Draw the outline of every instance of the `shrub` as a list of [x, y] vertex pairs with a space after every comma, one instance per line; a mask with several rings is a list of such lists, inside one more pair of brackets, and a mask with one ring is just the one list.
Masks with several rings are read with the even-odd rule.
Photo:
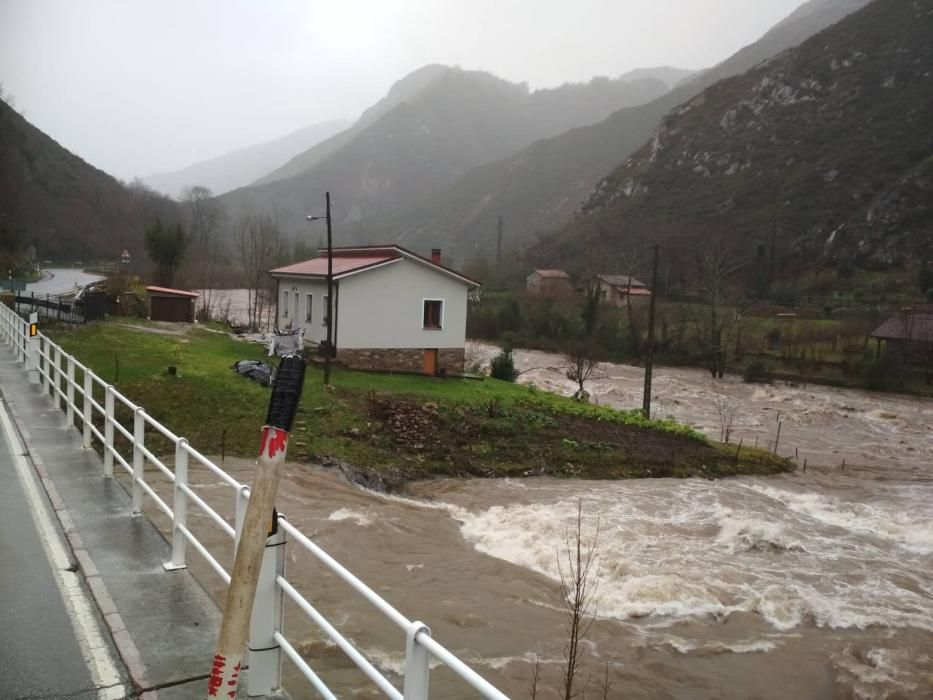
[[494, 378], [506, 381], [513, 382], [517, 379], [518, 373], [514, 365], [511, 350], [503, 350], [491, 361], [490, 368], [490, 375]]
[[772, 379], [771, 371], [762, 361], [754, 361], [746, 365], [743, 374], [743, 380], [747, 383], [770, 383]]

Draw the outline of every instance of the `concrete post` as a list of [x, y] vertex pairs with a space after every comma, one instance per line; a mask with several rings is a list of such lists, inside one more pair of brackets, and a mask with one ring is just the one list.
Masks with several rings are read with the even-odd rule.
[[47, 338], [41, 337], [40, 344], [41, 353], [40, 356], [40, 373], [42, 374], [43, 390], [44, 395], [48, 396], [50, 390], [51, 370], [51, 359], [50, 342]]
[[113, 451], [112, 453], [114, 438], [114, 397], [112, 384], [105, 387], [105, 413], [104, 436], [104, 476], [107, 478], [113, 478]]
[[29, 337], [26, 342], [26, 368], [28, 379], [31, 384], [39, 384], [40, 378], [38, 369], [40, 337]]
[[62, 379], [64, 374], [62, 370], [62, 350], [56, 345], [53, 353], [55, 359], [54, 363], [52, 389], [53, 387], [52, 396], [56, 410], [61, 410]]
[[75, 425], [74, 414], [74, 402], [75, 364], [74, 357], [70, 355], [67, 358], [67, 369], [66, 380], [67, 384], [66, 391], [66, 422], [69, 429]]
[[417, 640], [418, 634], [423, 633], [430, 635], [430, 630], [424, 623], [416, 621], [412, 623], [407, 633], [406, 644], [406, 658], [403, 693], [404, 700], [427, 700], [428, 696], [429, 676], [429, 653]]
[[143, 506], [143, 489], [145, 457], [142, 450], [145, 438], [145, 429], [144, 412], [143, 408], [137, 408], [134, 414], [133, 472], [132, 495], [133, 515], [141, 515]]
[[83, 389], [82, 426], [82, 447], [89, 450], [92, 446], [92, 433], [91, 429], [93, 413], [92, 402], [93, 383], [91, 371], [86, 368], [84, 372]]
[[280, 688], [282, 652], [274, 637], [276, 631], [281, 632], [283, 628], [284, 593], [276, 583], [276, 578], [285, 574], [285, 550], [286, 538], [284, 530], [278, 528], [267, 539], [264, 552], [251, 616], [248, 649], [249, 672], [247, 678], [247, 693], [249, 697], [266, 696]]
[[175, 477], [173, 495], [172, 555], [170, 561], [163, 564], [164, 569], [170, 571], [186, 568], [186, 538], [181, 530], [181, 526], [186, 526], [187, 508], [187, 495], [181, 486], [188, 484], [188, 454], [185, 448], [188, 443], [187, 438], [181, 438], [176, 442], [175, 457]]

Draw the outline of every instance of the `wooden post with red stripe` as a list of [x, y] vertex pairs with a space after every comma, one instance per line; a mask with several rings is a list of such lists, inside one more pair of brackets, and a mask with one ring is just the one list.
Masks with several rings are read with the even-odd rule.
[[261, 439], [260, 451], [232, 572], [219, 635], [216, 653], [213, 659], [207, 692], [207, 698], [235, 698], [249, 633], [250, 620], [270, 522], [274, 515], [274, 507], [289, 436], [302, 391], [306, 363], [301, 357], [292, 355], [282, 358], [277, 374]]

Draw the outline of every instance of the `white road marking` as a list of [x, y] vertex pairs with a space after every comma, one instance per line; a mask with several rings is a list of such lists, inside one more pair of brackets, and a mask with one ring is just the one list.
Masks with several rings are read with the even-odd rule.
[[47, 557], [93, 683], [99, 690], [99, 700], [118, 700], [125, 697], [125, 689], [109, 648], [98, 626], [94, 609], [81, 586], [78, 574], [65, 570], [72, 564], [62, 536], [55, 524], [48, 505], [40, 494], [36, 476], [22, 455], [21, 443], [7, 412], [6, 406], [0, 401], [0, 424], [7, 438], [6, 443], [29, 506]]

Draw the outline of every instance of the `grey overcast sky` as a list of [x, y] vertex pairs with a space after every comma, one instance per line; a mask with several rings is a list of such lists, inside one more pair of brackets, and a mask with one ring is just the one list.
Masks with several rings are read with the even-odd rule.
[[123, 179], [174, 169], [238, 148], [268, 140], [313, 123], [337, 117], [353, 118], [385, 94], [392, 83], [423, 64], [440, 63], [489, 71], [512, 81], [526, 81], [534, 88], [584, 81], [596, 75], [616, 76], [634, 68], [662, 65], [699, 69], [716, 63], [757, 38], [801, 4], [802, 0], [218, 0], [0, 0], [0, 81], [27, 119], [83, 159]]

